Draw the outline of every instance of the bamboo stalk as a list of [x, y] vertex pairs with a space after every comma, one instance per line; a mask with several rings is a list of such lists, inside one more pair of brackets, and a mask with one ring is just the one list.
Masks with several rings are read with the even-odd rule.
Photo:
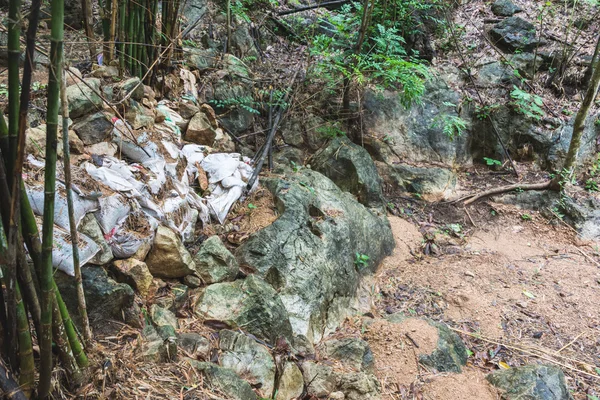
[[120, 71], [121, 76], [123, 76], [125, 69], [125, 44], [126, 40], [125, 31], [126, 13], [127, 7], [127, 0], [121, 0], [121, 3], [119, 7], [119, 34], [120, 42], [118, 48], [119, 61]]
[[19, 345], [19, 359], [20, 363], [19, 368], [19, 384], [26, 397], [30, 397], [32, 390], [33, 392], [35, 369], [33, 353], [31, 335], [29, 328], [29, 322], [18, 284], [16, 285], [17, 307], [17, 317]]
[[70, 152], [68, 135], [69, 133], [68, 125], [69, 121], [68, 102], [66, 92], [65, 76], [63, 72], [63, 78], [61, 84], [61, 96], [62, 110], [63, 132], [63, 153], [64, 173], [69, 219], [70, 231], [73, 253], [74, 274], [76, 280], [78, 303], [78, 307], [82, 323], [83, 330], [84, 346], [90, 346], [92, 339], [92, 334], [88, 319], [85, 296], [82, 281], [78, 245], [79, 241], [76, 223], [74, 215], [73, 197], [72, 193], [71, 180]]
[[86, 34], [86, 38], [88, 42], [89, 46], [90, 56], [93, 63], [96, 54], [95, 36], [93, 29], [93, 13], [92, 4], [91, 0], [82, 0], [82, 9], [84, 17], [84, 27]]
[[110, 32], [109, 30], [110, 35], [108, 47], [108, 53], [110, 54], [110, 58], [107, 61], [107, 63], [113, 59], [115, 48], [115, 43], [116, 31], [117, 23], [116, 25], [118, 11], [117, 4], [117, 0], [106, 0], [107, 2], [111, 2], [111, 13]]
[[64, 27], [64, 0], [52, 0], [51, 11], [51, 42], [50, 61], [47, 103], [47, 124], [45, 164], [43, 225], [42, 232], [42, 258], [40, 278], [40, 283], [42, 294], [42, 336], [40, 340], [40, 373], [38, 393], [39, 397], [43, 399], [49, 397], [52, 368], [52, 306], [53, 284], [52, 252], [53, 244], [55, 185], [57, 157], [57, 143], [59, 96], [62, 66]]

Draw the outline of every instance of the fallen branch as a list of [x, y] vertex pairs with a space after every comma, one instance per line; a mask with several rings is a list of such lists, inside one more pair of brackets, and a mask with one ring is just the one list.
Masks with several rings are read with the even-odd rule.
[[546, 181], [546, 182], [530, 184], [516, 184], [499, 187], [488, 190], [472, 196], [473, 197], [467, 197], [463, 204], [466, 206], [482, 198], [490, 196], [504, 193], [519, 189], [524, 190], [553, 190], [553, 181]]
[[320, 3], [313, 5], [304, 7], [292, 9], [292, 10], [281, 11], [277, 13], [279, 16], [283, 16], [301, 12], [315, 9], [330, 6], [336, 6], [345, 4], [351, 2], [348, 0], [334, 0], [336, 1], [332, 1]]

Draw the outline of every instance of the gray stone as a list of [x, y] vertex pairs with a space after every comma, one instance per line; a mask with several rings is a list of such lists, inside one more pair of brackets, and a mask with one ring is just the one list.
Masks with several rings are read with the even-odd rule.
[[178, 326], [178, 322], [176, 317], [174, 313], [155, 304], [150, 307], [150, 317], [153, 324], [157, 327], [166, 326], [170, 326], [177, 330]]
[[132, 128], [135, 129], [150, 128], [154, 126], [155, 117], [152, 115], [150, 110], [143, 106], [135, 100], [129, 100], [130, 105], [129, 109], [125, 112], [125, 118], [129, 124], [131, 124]]
[[207, 383], [212, 387], [221, 391], [229, 398], [237, 400], [257, 400], [257, 397], [249, 383], [243, 380], [231, 369], [220, 367], [210, 363], [202, 362], [198, 362], [194, 360], [188, 360], [188, 362], [204, 375], [207, 380]]
[[457, 177], [455, 173], [449, 169], [437, 167], [420, 167], [404, 164], [389, 164], [376, 162], [380, 176], [386, 176], [387, 182], [394, 188], [422, 195], [429, 195], [436, 197], [447, 198], [452, 194], [457, 183]]
[[307, 387], [308, 394], [320, 398], [328, 398], [331, 393], [342, 392], [345, 399], [354, 400], [380, 399], [380, 385], [378, 380], [374, 375], [362, 372], [352, 372], [346, 373], [334, 371], [332, 367], [312, 362], [306, 362], [302, 364], [302, 369], [305, 383]]
[[157, 230], [152, 248], [145, 261], [152, 275], [156, 277], [169, 278], [181, 278], [186, 276], [195, 272], [195, 265], [191, 256], [177, 235], [170, 229], [159, 225]]
[[467, 348], [457, 334], [444, 325], [430, 321], [427, 322], [431, 325], [437, 327], [438, 331], [438, 338], [437, 349], [432, 353], [428, 355], [421, 355], [418, 361], [427, 366], [433, 368], [439, 372], [453, 372], [460, 373], [468, 358]]
[[259, 277], [251, 275], [245, 279], [233, 282], [217, 283], [206, 287], [199, 297], [194, 308], [196, 314], [206, 319], [212, 319], [225, 322], [233, 328], [239, 328], [260, 338], [264, 338], [273, 343], [280, 337], [291, 339], [292, 331], [288, 314], [277, 292]]
[[496, 0], [492, 5], [491, 9], [494, 14], [498, 16], [503, 16], [508, 17], [512, 16], [516, 13], [524, 11], [510, 0]]
[[100, 78], [111, 78], [118, 77], [119, 75], [119, 70], [117, 67], [113, 66], [109, 66], [105, 65], [106, 66], [101, 66], [92, 71], [91, 74], [93, 77]]
[[205, 0], [191, 0], [184, 3], [184, 7], [182, 8], [181, 13], [185, 18], [184, 23], [182, 23], [182, 27], [186, 27], [194, 23], [205, 16], [208, 10], [207, 6], [209, 1]]
[[345, 394], [345, 399], [350, 400], [380, 400], [381, 398], [380, 391], [381, 389], [379, 380], [374, 375], [360, 372], [356, 373], [346, 373], [341, 376], [338, 390]]
[[177, 347], [174, 341], [163, 338], [155, 328], [151, 325], [146, 325], [141, 333], [144, 338], [141, 348], [141, 356], [145, 362], [151, 362], [158, 363], [171, 361], [177, 357]]
[[189, 102], [182, 102], [184, 101], [180, 102], [178, 108], [178, 112], [181, 116], [183, 118], [187, 120], [191, 119], [199, 112], [200, 108], [193, 104]]
[[294, 362], [286, 362], [281, 373], [279, 380], [279, 385], [277, 389], [277, 393], [276, 400], [294, 400], [300, 397], [304, 389], [304, 382], [301, 370], [298, 367]]
[[132, 99], [136, 101], [141, 101], [144, 96], [144, 86], [141, 81], [138, 77], [133, 77], [123, 81], [117, 85], [118, 90], [117, 99], [120, 100], [128, 96]]
[[335, 391], [338, 385], [338, 376], [330, 366], [314, 363], [316, 362], [308, 361], [302, 364], [301, 368], [303, 373], [304, 379], [308, 394], [318, 398], [326, 397], [331, 393]]
[[201, 287], [203, 284], [203, 280], [199, 277], [193, 274], [191, 274], [184, 277], [184, 284], [188, 287], [193, 289], [196, 288]]
[[518, 78], [516, 78], [511, 67], [502, 62], [496, 61], [484, 65], [479, 68], [477, 75], [475, 79], [478, 86], [486, 88], [494, 87], [502, 85], [518, 83]]
[[69, 116], [73, 119], [95, 112], [102, 109], [102, 100], [97, 93], [100, 93], [100, 87], [101, 83], [99, 79], [95, 78], [84, 79], [85, 83], [81, 82], [72, 85], [67, 88], [67, 95], [69, 110]]
[[73, 128], [83, 143], [87, 146], [96, 144], [104, 141], [109, 138], [113, 129], [113, 125], [108, 116], [103, 112], [101, 111], [87, 116], [74, 123]]
[[195, 358], [205, 360], [209, 360], [210, 353], [211, 349], [211, 345], [209, 340], [202, 336], [196, 333], [180, 333], [177, 337], [177, 343], [180, 348], [189, 356]]
[[[42, 124], [35, 128], [30, 128], [26, 130], [26, 144], [25, 150], [27, 154], [31, 154], [40, 158], [45, 158], [46, 134], [46, 125]], [[84, 150], [83, 144], [74, 131], [69, 130], [69, 147], [72, 154], [82, 154]], [[62, 130], [59, 130], [58, 137], [57, 154], [59, 158], [62, 158], [64, 153], [63, 149], [62, 134]]]
[[217, 54], [216, 50], [210, 49], [184, 48], [184, 52], [188, 66], [202, 71], [209, 69], [216, 68]]
[[339, 340], [331, 340], [327, 341], [322, 344], [322, 354], [329, 358], [338, 359], [343, 365], [358, 371], [372, 371], [374, 362], [373, 354], [367, 342], [358, 338], [347, 338]]
[[254, 43], [254, 40], [252, 36], [246, 23], [244, 23], [239, 25], [232, 33], [231, 44], [232, 48], [238, 56], [244, 58], [249, 57], [253, 57], [257, 58], [259, 54]]
[[267, 348], [244, 334], [235, 332], [228, 330], [221, 330], [219, 334], [220, 338], [219, 343], [219, 347], [222, 352], [219, 358], [219, 364], [223, 367], [231, 369], [241, 376], [254, 387], [258, 389], [258, 394], [264, 398], [271, 398], [273, 394], [274, 390], [276, 368], [274, 360]]
[[[239, 263], [254, 267], [257, 272], [278, 291], [282, 301], [286, 308], [295, 334], [304, 335], [312, 342], [317, 342], [344, 319], [351, 300], [355, 295], [361, 275], [375, 270], [380, 261], [392, 251], [394, 242], [387, 218], [374, 210], [367, 209], [349, 194], [343, 192], [330, 180], [319, 173], [308, 169], [301, 169], [295, 173], [288, 173], [288, 179], [268, 178], [263, 180], [263, 184], [273, 193], [281, 215], [274, 223], [251, 236], [235, 253]], [[360, 268], [353, 264], [357, 253], [369, 255], [368, 267]]]
[[536, 29], [533, 24], [519, 17], [512, 16], [498, 23], [490, 30], [489, 34], [493, 42], [504, 51], [509, 52], [522, 51], [527, 52], [535, 50], [535, 48], [545, 44], [545, 41], [539, 38], [536, 34]]
[[312, 168], [328, 177], [340, 188], [355, 195], [360, 203], [370, 208], [383, 208], [383, 197], [380, 177], [373, 161], [368, 152], [363, 148], [351, 142], [346, 136], [334, 138], [325, 148], [315, 154], [311, 162]]
[[203, 281], [208, 284], [235, 280], [238, 273], [239, 267], [236, 259], [231, 253], [223, 244], [218, 236], [212, 236], [203, 242], [198, 252], [194, 257], [194, 261], [198, 272]]
[[503, 391], [502, 398], [508, 400], [573, 400], [565, 383], [565, 378], [561, 369], [552, 365], [529, 365], [525, 366], [512, 368], [497, 371], [488, 375], [487, 379], [490, 383]]
[[[131, 287], [125, 284], [116, 282], [108, 276], [105, 270], [100, 267], [84, 267], [81, 268], [83, 284], [88, 312], [89, 319], [93, 326], [102, 326], [108, 320], [114, 319], [119, 321], [123, 320], [123, 314], [124, 310], [135, 308], [134, 299], [134, 292]], [[54, 275], [56, 283], [73, 319], [78, 323], [80, 322], [79, 315], [77, 311], [77, 298], [75, 278], [58, 271]], [[126, 323], [131, 323], [132, 321], [125, 320]]]
[[197, 112], [191, 119], [188, 125], [185, 135], [185, 140], [196, 144], [212, 146], [216, 138], [217, 134], [215, 130], [217, 128], [212, 125], [208, 117], [202, 112]]
[[90, 213], [83, 217], [78, 227], [78, 231], [92, 239], [100, 248], [100, 250], [89, 262], [90, 264], [99, 265], [106, 265], [114, 258], [112, 251], [105, 239], [101, 229], [93, 213]]

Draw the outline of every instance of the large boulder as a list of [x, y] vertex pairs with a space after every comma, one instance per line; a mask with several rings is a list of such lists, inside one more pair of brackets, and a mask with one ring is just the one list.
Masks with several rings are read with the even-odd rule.
[[219, 359], [219, 363], [222, 367], [229, 368], [236, 372], [239, 376], [243, 376], [252, 386], [258, 388], [258, 392], [262, 398], [271, 398], [273, 394], [274, 390], [276, 370], [276, 366], [272, 356], [267, 348], [244, 334], [227, 330], [222, 330], [219, 334], [219, 348], [221, 352]]
[[[382, 259], [391, 253], [395, 243], [386, 216], [366, 208], [320, 173], [307, 169], [302, 169], [296, 173], [289, 173], [287, 179], [271, 178], [262, 181], [274, 195], [281, 215], [273, 224], [254, 234], [238, 249], [236, 255], [240, 264], [250, 266], [277, 290], [286, 309], [289, 314], [294, 333], [305, 336], [312, 342], [316, 342], [337, 326], [346, 316], [362, 275], [374, 271]], [[366, 263], [355, 263], [358, 254], [370, 257]]]
[[233, 281], [237, 276], [239, 268], [237, 261], [233, 255], [223, 244], [218, 236], [213, 236], [203, 242], [198, 252], [194, 257], [194, 261], [196, 266], [197, 272], [205, 283], [210, 284], [225, 281]]
[[[100, 267], [84, 267], [81, 268], [82, 278], [86, 301], [89, 319], [93, 326], [99, 326], [106, 323], [107, 320], [122, 320], [125, 313], [127, 323], [131, 323], [135, 321], [128, 320], [128, 315], [135, 314], [134, 293], [131, 287], [125, 284], [116, 282], [108, 276], [105, 270]], [[77, 294], [75, 278], [58, 271], [54, 276], [56, 283], [73, 319], [78, 323], [80, 322], [77, 310]]]
[[86, 146], [96, 144], [105, 141], [110, 135], [113, 129], [113, 125], [106, 114], [101, 111], [87, 116], [76, 122], [73, 127], [79, 137]]
[[241, 328], [257, 337], [264, 338], [272, 343], [281, 337], [291, 340], [292, 332], [288, 314], [278, 294], [272, 287], [257, 276], [252, 275], [243, 280], [238, 280], [234, 282], [218, 283], [206, 287], [201, 293], [195, 305], [194, 310], [197, 315], [205, 319], [221, 321], [233, 328]]
[[372, 371], [374, 360], [373, 354], [367, 342], [361, 339], [355, 338], [346, 338], [344, 339], [334, 339], [323, 342], [321, 346], [321, 355], [329, 359], [334, 359], [339, 360], [343, 365], [358, 371]]
[[117, 260], [113, 263], [112, 270], [119, 280], [128, 284], [138, 291], [142, 297], [146, 297], [148, 294], [153, 281], [153, 277], [145, 263], [134, 258], [122, 260]]
[[195, 265], [192, 257], [181, 241], [177, 234], [170, 229], [162, 226], [158, 226], [152, 248], [145, 261], [151, 274], [155, 277], [168, 278], [182, 278], [195, 272]]
[[[459, 70], [449, 69], [440, 71], [439, 76], [433, 77], [427, 82], [421, 104], [414, 105], [408, 110], [402, 105], [398, 92], [388, 91], [381, 93], [369, 90], [365, 92], [363, 107], [365, 111], [364, 119], [365, 133], [363, 140], [365, 147], [376, 162], [381, 176], [394, 188], [412, 191], [412, 181], [429, 180], [427, 169], [432, 167], [443, 168], [452, 173], [453, 167], [468, 165], [472, 160], [469, 152], [470, 132], [470, 116], [457, 113], [461, 95], [450, 87], [461, 83]], [[426, 185], [432, 192], [423, 194], [440, 195], [448, 190], [452, 191], [454, 187], [432, 185]], [[450, 137], [444, 128], [455, 123], [465, 123], [465, 128]], [[386, 178], [393, 175], [399, 176], [391, 181]], [[449, 181], [454, 184], [454, 180]]]
[[381, 183], [381, 179], [374, 163], [368, 152], [362, 147], [351, 142], [346, 136], [335, 138], [325, 147], [321, 151], [317, 152], [311, 162], [312, 168], [320, 172], [332, 180], [339, 187], [343, 190], [351, 193], [356, 196], [359, 202], [369, 208], [383, 207], [383, 197]]
[[374, 375], [363, 372], [346, 372], [335, 370], [330, 366], [309, 361], [302, 364], [302, 369], [308, 394], [318, 398], [333, 398], [332, 394], [340, 392], [344, 395], [343, 399], [350, 400], [377, 400], [381, 399], [380, 390], [380, 384], [378, 380]]
[[493, 13], [498, 16], [503, 16], [508, 17], [512, 16], [516, 13], [524, 11], [518, 6], [509, 0], [496, 0], [491, 7]]
[[84, 82], [78, 82], [68, 87], [66, 91], [67, 95], [69, 110], [69, 116], [73, 119], [95, 112], [102, 109], [102, 99], [99, 97], [101, 81], [96, 78], [84, 79]]
[[519, 17], [512, 16], [501, 21], [493, 26], [493, 28], [489, 31], [489, 35], [495, 45], [507, 52], [513, 53], [517, 51], [528, 52], [535, 50], [538, 47], [545, 44], [544, 40], [540, 39], [536, 33], [536, 29], [533, 24]]
[[487, 376], [487, 380], [503, 392], [502, 398], [508, 400], [573, 400], [565, 383], [565, 379], [564, 374], [560, 368], [552, 365], [529, 365], [509, 369], [499, 370]]

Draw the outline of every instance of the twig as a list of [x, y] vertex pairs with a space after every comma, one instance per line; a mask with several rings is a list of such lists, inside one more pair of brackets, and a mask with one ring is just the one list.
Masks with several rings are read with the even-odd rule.
[[466, 207], [464, 207], [464, 210], [470, 221], [473, 226], [477, 227], [477, 223], [476, 225]]
[[553, 181], [548, 181], [546, 182], [530, 184], [515, 184], [491, 189], [480, 193], [470, 198], [462, 203], [466, 206], [484, 197], [495, 195], [512, 191], [517, 189], [528, 190], [544, 190], [551, 189]]
[[556, 354], [560, 353], [563, 349], [564, 350], [569, 347], [581, 337], [587, 331], [583, 331], [578, 335], [571, 341], [567, 344], [562, 347], [558, 350], [557, 349]]
[[583, 255], [583, 256], [594, 264], [598, 267], [600, 267], [600, 263], [599, 263], [593, 259], [582, 250], [578, 247], [575, 248]]
[[419, 348], [420, 347], [412, 337], [406, 332], [405, 335], [412, 343], [416, 348]]

